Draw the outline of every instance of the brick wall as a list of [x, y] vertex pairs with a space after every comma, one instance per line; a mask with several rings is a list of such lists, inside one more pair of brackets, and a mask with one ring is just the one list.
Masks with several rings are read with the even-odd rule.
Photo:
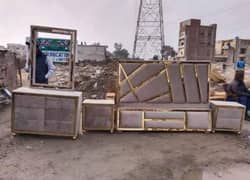
[[15, 89], [17, 86], [17, 61], [16, 57], [14, 53], [4, 51], [0, 51], [0, 84], [1, 84], [7, 87], [11, 90]]

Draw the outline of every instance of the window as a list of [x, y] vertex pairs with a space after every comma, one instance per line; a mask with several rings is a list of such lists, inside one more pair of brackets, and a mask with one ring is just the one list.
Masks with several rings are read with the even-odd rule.
[[184, 41], [182, 39], [179, 43], [180, 46], [184, 46]]
[[241, 48], [240, 50], [240, 54], [245, 54], [247, 49], [245, 48]]
[[210, 50], [207, 50], [207, 54], [206, 52], [207, 56], [210, 56]]
[[200, 36], [205, 36], [205, 33], [202, 29], [200, 32]]

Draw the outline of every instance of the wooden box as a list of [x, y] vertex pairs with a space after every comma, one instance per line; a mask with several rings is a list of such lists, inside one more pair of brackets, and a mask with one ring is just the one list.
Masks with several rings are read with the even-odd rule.
[[213, 113], [213, 127], [214, 131], [232, 131], [240, 133], [241, 132], [245, 116], [245, 106], [240, 104], [236, 102], [218, 101], [211, 101], [211, 106]]
[[95, 99], [91, 100], [92, 99], [85, 99], [83, 103], [83, 130], [109, 130], [112, 134], [114, 127], [114, 100], [99, 100]]
[[71, 137], [76, 138], [81, 129], [81, 111], [82, 93], [74, 91], [51, 90], [28, 88], [23, 87], [13, 91], [12, 108], [12, 114], [11, 129], [13, 133], [22, 134], [52, 135], [59, 136], [67, 136]]

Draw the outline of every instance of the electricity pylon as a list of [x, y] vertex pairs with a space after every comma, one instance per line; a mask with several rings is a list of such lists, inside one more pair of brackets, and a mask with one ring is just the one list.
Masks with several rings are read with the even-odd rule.
[[133, 58], [147, 59], [151, 59], [155, 56], [158, 56], [158, 58], [162, 58], [162, 49], [164, 45], [165, 47], [164, 31], [163, 16], [163, 11], [162, 0], [140, 0], [140, 5], [139, 10], [136, 30], [134, 43], [133, 54]]

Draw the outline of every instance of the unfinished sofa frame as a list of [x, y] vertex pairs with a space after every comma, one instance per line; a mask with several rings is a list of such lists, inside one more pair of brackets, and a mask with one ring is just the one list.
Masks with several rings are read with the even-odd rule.
[[[208, 75], [210, 71], [210, 66], [209, 62], [190, 62], [148, 61], [119, 61], [118, 70], [119, 73], [117, 95], [117, 130], [122, 131], [196, 131], [211, 132], [212, 126], [211, 111], [209, 105], [209, 80]], [[205, 117], [204, 121], [200, 116]]]

